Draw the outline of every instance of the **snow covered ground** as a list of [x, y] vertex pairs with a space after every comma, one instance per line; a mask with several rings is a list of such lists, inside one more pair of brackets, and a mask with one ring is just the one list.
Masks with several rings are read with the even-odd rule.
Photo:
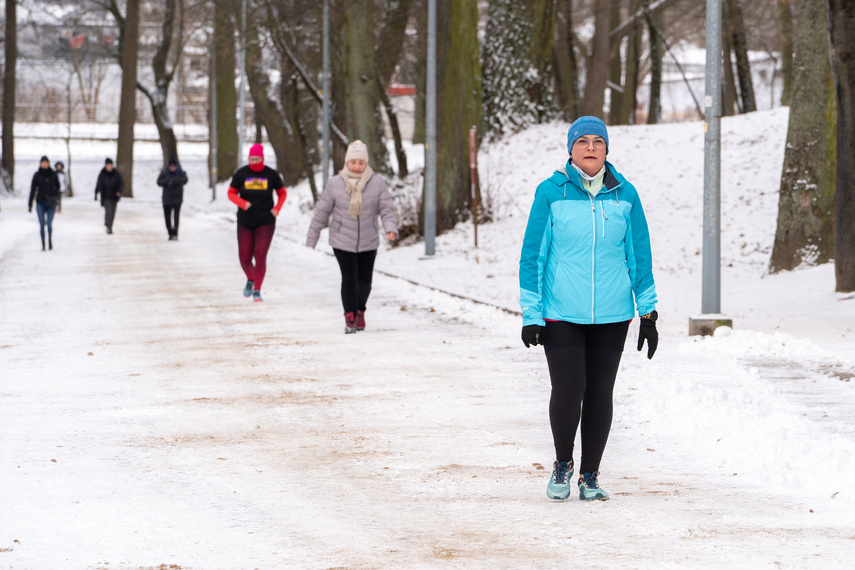
[[[611, 128], [610, 159], [639, 189], [651, 227], [662, 341], [652, 362], [635, 350], [636, 328], [631, 328], [616, 388], [615, 421], [599, 479], [613, 500], [597, 504], [549, 502], [544, 493], [553, 455], [547, 415], [549, 382], [543, 353], [519, 342], [517, 267], [520, 242], [535, 186], [566, 158], [564, 125], [538, 126], [481, 150], [482, 184], [499, 221], [479, 228], [479, 249], [472, 248], [472, 227], [466, 225], [438, 238], [436, 257], [422, 260], [423, 244], [380, 251], [366, 333], [342, 335], [337, 267], [325, 244], [313, 252], [302, 245], [310, 214], [308, 184], [291, 189], [270, 256], [263, 304], [252, 304], [239, 295], [244, 281], [237, 260], [232, 207], [220, 186], [216, 202], [210, 202], [203, 145], [182, 145], [182, 160], [190, 175], [178, 242], [167, 242], [156, 185], [158, 148], [139, 143], [134, 177], [136, 198], [120, 202], [113, 236], [103, 235], [102, 211], [92, 199], [95, 176], [111, 146], [97, 143], [74, 149], [75, 196], [55, 219], [55, 251], [41, 253], [36, 220], [19, 196], [0, 205], [0, 568], [376, 568], [380, 567], [849, 568], [855, 545], [855, 300], [836, 294], [831, 264], [769, 276], [787, 110], [774, 110], [723, 121], [722, 309], [735, 325], [707, 338], [687, 337], [688, 318], [699, 311], [703, 129], [700, 123]], [[64, 161], [62, 142], [21, 142], [17, 186], [24, 188], [42, 153]]]

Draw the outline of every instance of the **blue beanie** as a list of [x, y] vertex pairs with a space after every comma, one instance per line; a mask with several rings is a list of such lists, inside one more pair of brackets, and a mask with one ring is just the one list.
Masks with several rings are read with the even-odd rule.
[[572, 147], [576, 140], [582, 136], [589, 135], [594, 135], [602, 137], [606, 144], [606, 153], [608, 154], [609, 141], [606, 126], [602, 120], [593, 116], [582, 116], [572, 123], [568, 132], [568, 154], [572, 154]]

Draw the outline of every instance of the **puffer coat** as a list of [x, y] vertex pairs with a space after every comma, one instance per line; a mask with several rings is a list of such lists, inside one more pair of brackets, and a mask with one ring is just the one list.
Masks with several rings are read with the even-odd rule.
[[333, 248], [355, 253], [376, 250], [379, 246], [379, 236], [378, 215], [381, 220], [384, 233], [392, 232], [398, 235], [397, 216], [393, 199], [387, 188], [382, 176], [374, 172], [362, 192], [363, 213], [354, 219], [349, 212], [350, 195], [346, 189], [346, 183], [340, 174], [330, 178], [317, 206], [308, 231], [306, 245], [314, 248], [319, 239], [321, 229], [330, 225], [329, 242]]
[[162, 195], [162, 204], [165, 206], [177, 206], [182, 204], [183, 200], [183, 192], [184, 186], [188, 181], [186, 173], [179, 167], [173, 172], [167, 168], [163, 168], [157, 180], [157, 184], [163, 188]]

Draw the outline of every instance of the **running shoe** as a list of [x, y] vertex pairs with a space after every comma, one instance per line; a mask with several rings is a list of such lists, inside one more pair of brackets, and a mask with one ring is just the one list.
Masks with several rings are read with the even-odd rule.
[[246, 297], [250, 297], [253, 293], [254, 282], [251, 280], [247, 281], [247, 282], [243, 291], [243, 295]]
[[555, 461], [553, 465], [553, 471], [547, 489], [547, 495], [550, 499], [561, 500], [565, 500], [570, 497], [571, 489], [571, 485], [570, 481], [574, 471], [573, 460], [567, 462], [563, 462]]
[[599, 472], [597, 471], [592, 473], [585, 473], [581, 475], [578, 482], [579, 492], [579, 499], [587, 501], [600, 500], [604, 501], [610, 499], [607, 493], [599, 487], [597, 479]]
[[262, 302], [263, 300], [260, 294], [260, 290], [253, 290], [252, 293], [253, 301], [256, 302]]
[[357, 331], [363, 331], [366, 325], [365, 322], [365, 311], [357, 311], [356, 316], [356, 320], [355, 327]]

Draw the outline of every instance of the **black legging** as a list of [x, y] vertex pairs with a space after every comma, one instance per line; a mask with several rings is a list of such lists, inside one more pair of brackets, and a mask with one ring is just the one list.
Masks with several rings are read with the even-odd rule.
[[178, 234], [180, 212], [181, 204], [176, 205], [163, 205], [164, 216], [167, 230], [169, 236], [177, 236]]
[[581, 420], [582, 455], [578, 473], [592, 473], [597, 471], [608, 439], [613, 413], [613, 388], [630, 321], [609, 324], [583, 325], [559, 321], [547, 321], [544, 346], [552, 384], [549, 412], [557, 461], [568, 461], [572, 459], [577, 428]]
[[376, 255], [376, 250], [355, 253], [333, 248], [334, 253], [340, 267], [342, 277], [341, 294], [342, 302], [345, 313], [361, 311], [365, 311], [367, 300], [371, 291], [373, 268]]

